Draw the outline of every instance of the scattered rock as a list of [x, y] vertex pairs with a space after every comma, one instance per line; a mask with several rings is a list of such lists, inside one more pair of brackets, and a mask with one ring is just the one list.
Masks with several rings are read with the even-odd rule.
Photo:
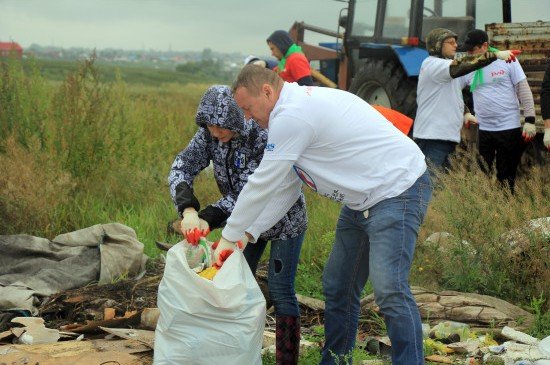
[[502, 330], [501, 335], [509, 339], [525, 344], [533, 345], [537, 345], [539, 341], [539, 340], [531, 336], [519, 331], [517, 331], [507, 326], [505, 326]]
[[[473, 330], [486, 330], [490, 328], [500, 328], [507, 326], [522, 330], [529, 328], [535, 320], [532, 314], [503, 300], [489, 296], [472, 293], [464, 293], [453, 291], [445, 291], [437, 292], [428, 290], [421, 287], [412, 287], [412, 292], [415, 297], [422, 319], [429, 320], [430, 324], [437, 323], [445, 320], [466, 323]], [[379, 311], [375, 303], [373, 294], [361, 299], [361, 312], [366, 313], [370, 310]]]

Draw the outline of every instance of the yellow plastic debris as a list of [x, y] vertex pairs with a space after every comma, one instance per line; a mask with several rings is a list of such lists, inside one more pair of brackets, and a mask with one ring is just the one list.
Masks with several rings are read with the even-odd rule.
[[215, 267], [209, 267], [197, 274], [205, 279], [212, 280], [213, 278], [217, 273], [218, 269]]
[[428, 338], [424, 340], [424, 345], [425, 343], [426, 347], [435, 351], [440, 354], [450, 354], [454, 352], [454, 350], [446, 346], [442, 343], [438, 341], [434, 341], [433, 339]]

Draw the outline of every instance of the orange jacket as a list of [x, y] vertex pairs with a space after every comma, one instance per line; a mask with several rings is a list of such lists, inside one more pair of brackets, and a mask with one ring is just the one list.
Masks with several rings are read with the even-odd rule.
[[374, 108], [380, 113], [388, 120], [397, 128], [402, 132], [407, 135], [412, 127], [413, 119], [395, 110], [379, 105], [372, 105], [373, 109]]

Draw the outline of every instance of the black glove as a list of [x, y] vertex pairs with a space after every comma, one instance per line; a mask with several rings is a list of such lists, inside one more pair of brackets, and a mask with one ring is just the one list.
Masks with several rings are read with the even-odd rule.
[[219, 208], [211, 205], [208, 205], [202, 210], [198, 213], [199, 217], [207, 222], [211, 230], [213, 230], [224, 226], [229, 215]]
[[200, 204], [198, 200], [195, 196], [192, 188], [186, 183], [182, 182], [176, 186], [175, 192], [176, 190], [175, 200], [179, 214], [183, 217], [183, 212], [185, 208], [192, 207], [198, 212], [200, 208]]

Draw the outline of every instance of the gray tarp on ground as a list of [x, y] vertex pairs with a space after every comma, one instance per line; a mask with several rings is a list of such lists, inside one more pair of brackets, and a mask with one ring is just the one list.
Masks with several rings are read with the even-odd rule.
[[26, 309], [34, 315], [38, 313], [37, 306], [40, 302], [40, 297], [51, 295], [64, 290], [81, 287], [93, 282], [104, 284], [123, 276], [134, 277], [144, 270], [147, 257], [143, 253], [143, 244], [137, 240], [136, 232], [131, 228], [118, 223], [95, 225], [91, 227], [60, 235], [51, 240], [27, 235], [0, 235], [0, 310]]

